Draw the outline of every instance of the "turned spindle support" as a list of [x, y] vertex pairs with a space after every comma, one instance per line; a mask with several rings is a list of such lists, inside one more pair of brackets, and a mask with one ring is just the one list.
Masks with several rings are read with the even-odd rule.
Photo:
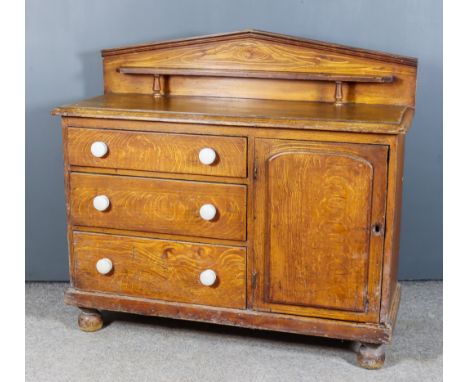
[[165, 76], [163, 75], [156, 75], [154, 76], [153, 89], [153, 95], [156, 97], [164, 96], [165, 94], [165, 83], [166, 85]]
[[342, 86], [343, 82], [350, 83], [392, 83], [395, 79], [394, 74], [382, 75], [350, 75], [331, 73], [318, 73], [298, 72], [250, 70], [214, 69], [186, 68], [169, 68], [121, 66], [117, 70], [119, 73], [133, 75], [154, 75], [153, 89], [153, 93], [155, 97], [166, 95], [166, 77], [172, 75], [181, 76], [185, 76], [243, 78], [291, 80], [314, 81], [322, 81], [335, 82], [335, 104], [341, 106], [343, 97]]
[[335, 84], [336, 84], [335, 91], [335, 105], [339, 106], [343, 104], [342, 99], [343, 99], [342, 90], [342, 81], [336, 81]]

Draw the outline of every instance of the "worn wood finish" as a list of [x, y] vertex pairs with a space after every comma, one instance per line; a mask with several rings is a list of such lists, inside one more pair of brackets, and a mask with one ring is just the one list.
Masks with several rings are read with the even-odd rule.
[[[68, 157], [71, 165], [109, 168], [114, 169], [139, 170], [172, 173], [199, 174], [232, 177], [246, 177], [246, 139], [237, 137], [212, 137], [184, 134], [176, 134], [140, 133], [125, 131], [106, 131], [95, 129], [82, 129], [70, 128], [68, 134]], [[216, 161], [211, 165], [203, 165], [199, 159], [199, 151], [204, 148], [212, 148], [217, 154]], [[101, 141], [107, 144], [109, 153], [101, 158], [93, 156], [90, 149], [92, 142]]]
[[385, 356], [384, 345], [380, 344], [375, 344], [363, 343], [360, 347], [358, 351], [357, 360], [360, 366], [364, 368], [372, 370], [376, 369], [380, 369], [383, 365], [385, 361]]
[[259, 309], [296, 314], [312, 315], [371, 322], [378, 322], [380, 303], [379, 299], [385, 214], [387, 146], [308, 143], [304, 142], [266, 139], [256, 141], [257, 182], [256, 187], [256, 219], [257, 299], [256, 304]]
[[393, 329], [396, 325], [398, 312], [401, 299], [401, 287], [400, 283], [396, 282], [395, 283], [394, 292], [391, 299], [390, 305], [390, 309], [388, 313], [388, 318], [386, 315], [385, 317], [385, 321], [384, 322], [386, 326]]
[[81, 311], [78, 317], [78, 325], [81, 330], [85, 332], [94, 332], [100, 330], [103, 326], [103, 320], [102, 316], [100, 312], [94, 309], [80, 308]]
[[[386, 134], [376, 134], [369, 132], [361, 122], [361, 129], [359, 133], [348, 131], [342, 131], [337, 124], [321, 126], [323, 122], [317, 123], [317, 130], [309, 131], [302, 129], [276, 128], [272, 129], [254, 128], [251, 126], [232, 126], [205, 124], [195, 124], [172, 122], [161, 122], [118, 119], [82, 118], [80, 117], [64, 117], [68, 127], [81, 127], [86, 128], [91, 127], [112, 130], [116, 130], [127, 129], [131, 131], [140, 131], [169, 132], [212, 135], [245, 136], [253, 138], [284, 139], [291, 139], [309, 141], [338, 142], [344, 143], [369, 144], [380, 144], [394, 146], [396, 137], [402, 137], [402, 135]], [[410, 124], [413, 112], [410, 108], [405, 114], [403, 119], [406, 126]], [[253, 163], [253, 156], [249, 155], [249, 164]], [[249, 145], [248, 150], [253, 149], [253, 141]], [[329, 130], [333, 127], [336, 130]]]
[[387, 207], [388, 214], [387, 221], [388, 231], [386, 237], [384, 256], [385, 262], [383, 270], [384, 274], [384, 281], [382, 284], [382, 294], [381, 317], [382, 321], [387, 321], [391, 312], [391, 303], [394, 299], [394, 295], [397, 291], [399, 256], [400, 233], [402, 198], [404, 160], [404, 151], [405, 139], [404, 135], [398, 135], [395, 142], [395, 147], [390, 154], [389, 162], [394, 165], [390, 167], [391, 171], [389, 175], [392, 181], [388, 184], [389, 200]]
[[384, 344], [391, 342], [393, 329], [395, 324], [400, 295], [398, 286], [395, 296], [396, 301], [392, 304], [392, 315], [395, 319], [386, 324], [360, 323], [321, 318], [296, 316], [284, 314], [222, 308], [164, 301], [96, 292], [88, 292], [70, 288], [65, 292], [65, 302], [69, 305], [94, 307], [114, 311], [121, 311], [152, 316], [166, 317], [227, 325], [239, 326], [248, 328], [272, 330], [309, 335], [360, 341], [369, 343]]
[[79, 306], [98, 307], [102, 309], [113, 311], [120, 311], [151, 316], [166, 317], [217, 324], [237, 326], [254, 329], [272, 330], [307, 335], [350, 340], [359, 340], [369, 343], [387, 343], [391, 337], [391, 329], [385, 325], [365, 323], [358, 323], [311, 317], [305, 317], [274, 313], [260, 312], [249, 310], [230, 309], [221, 307], [214, 307], [163, 301], [138, 297], [122, 296], [114, 294], [82, 291], [70, 287], [65, 294], [65, 302], [70, 305]]
[[172, 173], [168, 172], [160, 172], [136, 170], [129, 170], [117, 168], [107, 168], [101, 167], [97, 169], [96, 167], [82, 166], [70, 165], [70, 171], [75, 172], [96, 173], [97, 170], [101, 174], [115, 175], [132, 176], [152, 178], [171, 179], [181, 179], [193, 181], [197, 181], [214, 183], [248, 184], [248, 178], [224, 177], [205, 175]]
[[[207, 305], [228, 307], [241, 309], [245, 307], [245, 249], [240, 247], [215, 246], [203, 244], [107, 235], [77, 232], [73, 234], [73, 244], [75, 249], [73, 266], [75, 276], [74, 285], [81, 290], [98, 291], [165, 300]], [[217, 279], [215, 285], [208, 287], [201, 284], [199, 278], [201, 271], [211, 269], [217, 273]], [[96, 269], [96, 262], [102, 258], [109, 258], [113, 264], [112, 272], [106, 275], [99, 274]]]
[[[144, 95], [106, 94], [101, 96], [56, 109], [55, 113], [67, 116], [88, 117], [95, 117], [98, 111], [99, 118], [120, 118], [137, 120], [179, 122], [211, 124], [219, 124], [314, 130], [335, 130], [361, 132], [365, 131], [386, 134], [405, 132], [409, 126], [404, 123], [404, 116], [412, 110], [406, 106], [392, 105], [369, 105], [345, 104], [338, 106], [332, 103], [320, 103], [221, 98], [195, 97], [156, 97]], [[335, 98], [333, 89], [330, 96], [333, 103]]]
[[[244, 240], [246, 235], [246, 186], [209, 183], [128, 177], [71, 173], [70, 181], [71, 224], [78, 225], [179, 234], [189, 234], [197, 236], [236, 240]], [[211, 221], [202, 220], [199, 213], [201, 206], [208, 203], [213, 204], [217, 209], [217, 216]], [[93, 205], [93, 199], [99, 195], [106, 195], [110, 201], [110, 207], [105, 211], [97, 211]]]
[[[396, 322], [401, 292], [397, 280], [404, 141], [414, 114], [417, 63], [415, 59], [258, 31], [246, 31], [135, 46], [103, 51], [104, 95], [55, 109], [52, 114], [62, 115], [71, 285], [65, 302], [86, 309], [103, 309], [353, 340], [365, 344], [358, 353], [358, 362], [364, 367], [382, 366], [385, 352], [379, 345], [390, 341]], [[210, 290], [194, 282], [194, 275], [206, 266], [219, 268], [220, 284]], [[213, 147], [220, 158], [207, 168], [197, 160], [200, 147]], [[96, 271], [96, 260], [105, 256], [114, 260], [115, 270], [104, 277]], [[215, 220], [207, 222], [199, 218], [199, 208], [209, 202], [219, 209]], [[89, 155], [92, 141], [105, 141], [110, 151], [100, 160]], [[101, 213], [93, 208], [93, 197], [108, 194], [111, 208]]]
[[72, 229], [75, 231], [87, 232], [102, 233], [111, 235], [128, 236], [134, 237], [134, 236], [158, 239], [162, 239], [176, 241], [183, 241], [210, 244], [216, 244], [230, 246], [242, 247], [248, 245], [248, 241], [231, 240], [212, 238], [208, 238], [197, 236], [180, 235], [172, 233], [170, 234], [165, 234], [161, 233], [140, 231], [109, 228], [97, 227], [92, 227], [76, 225], [71, 225]]

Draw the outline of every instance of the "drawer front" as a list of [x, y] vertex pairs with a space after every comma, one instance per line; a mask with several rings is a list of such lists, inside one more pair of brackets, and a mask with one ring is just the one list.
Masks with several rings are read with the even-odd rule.
[[[214, 238], [236, 240], [246, 240], [246, 186], [225, 184], [119, 176], [70, 173], [70, 218], [73, 225], [111, 228]], [[201, 217], [200, 210], [203, 205], [213, 205], [217, 212], [212, 220], [205, 220]], [[104, 211], [96, 210], [96, 196], [105, 196], [110, 204]]]
[[[181, 302], [245, 309], [246, 291], [245, 271], [246, 263], [245, 248], [199, 244], [89, 233], [73, 232], [73, 251], [74, 283], [75, 287], [83, 290], [104, 292]], [[209, 270], [214, 272], [214, 283], [210, 286], [203, 285], [199, 276]], [[108, 263], [107, 269], [96, 265], [100, 260]], [[99, 273], [98, 268], [107, 274]]]
[[[94, 129], [68, 128], [68, 161], [72, 165], [148, 171], [233, 177], [245, 177], [247, 173], [247, 145], [246, 138], [157, 133], [132, 132], [128, 131], [111, 131]], [[106, 146], [101, 145], [93, 155], [91, 146], [96, 142], [102, 142]], [[200, 159], [200, 151], [204, 149], [212, 149], [205, 152], [205, 158]], [[202, 164], [202, 159], [213, 163]]]

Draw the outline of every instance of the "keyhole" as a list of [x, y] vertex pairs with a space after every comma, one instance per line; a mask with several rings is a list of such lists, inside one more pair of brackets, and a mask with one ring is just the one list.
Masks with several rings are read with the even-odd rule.
[[382, 225], [379, 223], [377, 223], [372, 226], [372, 233], [375, 235], [380, 235], [382, 231]]

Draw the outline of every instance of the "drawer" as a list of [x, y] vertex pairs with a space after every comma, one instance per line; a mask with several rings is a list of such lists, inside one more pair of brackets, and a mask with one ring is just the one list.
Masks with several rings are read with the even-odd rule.
[[71, 165], [174, 173], [187, 174], [195, 174], [232, 177], [245, 177], [247, 173], [247, 144], [245, 138], [195, 135], [122, 131], [113, 131], [93, 129], [69, 128], [67, 141], [68, 159]]
[[[70, 173], [70, 214], [71, 224], [76, 225], [121, 229], [235, 240], [246, 240], [246, 186], [215, 183], [171, 180], [122, 176]], [[211, 220], [204, 220], [210, 217], [208, 213], [216, 211]], [[205, 219], [200, 215], [203, 211]], [[106, 208], [106, 198], [109, 206]]]
[[[105, 292], [180, 302], [237, 308], [245, 308], [246, 292], [246, 252], [244, 248], [190, 243], [79, 232], [73, 232], [73, 250], [74, 284], [77, 289]], [[207, 284], [214, 283], [211, 285], [203, 285], [201, 279]], [[213, 278], [206, 278], [209, 273]]]

